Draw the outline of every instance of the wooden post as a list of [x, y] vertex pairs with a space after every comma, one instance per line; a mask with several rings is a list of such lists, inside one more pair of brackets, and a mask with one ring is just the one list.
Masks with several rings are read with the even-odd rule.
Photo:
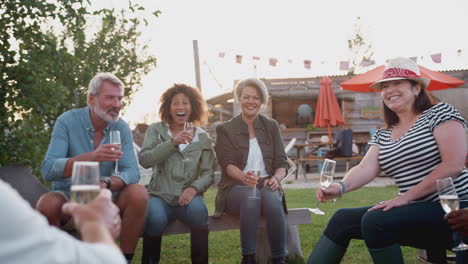
[[199, 57], [198, 44], [198, 40], [193, 40], [194, 59], [195, 66], [196, 84], [197, 87], [200, 91], [201, 93], [201, 87], [200, 68]]

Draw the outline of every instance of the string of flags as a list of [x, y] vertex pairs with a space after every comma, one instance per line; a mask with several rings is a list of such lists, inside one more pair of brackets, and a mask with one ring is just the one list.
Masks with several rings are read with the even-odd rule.
[[[350, 69], [351, 65], [351, 61], [339, 61], [338, 66], [339, 64], [339, 70], [346, 71]], [[430, 55], [431, 60], [435, 63], [442, 64], [442, 53], [436, 53]], [[266, 59], [266, 60], [270, 66], [274, 67], [278, 66], [280, 60], [274, 57], [270, 57]], [[304, 69], [311, 69], [314, 63], [311, 59], [304, 59], [302, 61]], [[361, 67], [368, 67], [376, 64], [375, 60], [363, 60], [360, 64]], [[242, 64], [244, 61], [245, 63], [244, 56], [245, 55], [237, 54], [235, 56], [235, 64]], [[218, 52], [218, 56], [221, 60], [226, 58], [226, 52]], [[262, 58], [258, 56], [252, 56], [250, 59], [257, 62], [262, 60]], [[416, 57], [410, 57], [413, 61], [417, 62], [418, 58], [423, 59], [426, 57], [424, 56], [418, 56], [420, 57], [414, 56]], [[293, 59], [289, 58], [286, 60], [288, 64], [293, 64]], [[456, 54], [461, 55], [462, 50], [458, 50]], [[320, 64], [324, 64], [323, 60]]]

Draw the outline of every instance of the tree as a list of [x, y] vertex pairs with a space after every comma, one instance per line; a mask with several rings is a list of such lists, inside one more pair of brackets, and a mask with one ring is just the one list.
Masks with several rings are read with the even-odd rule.
[[362, 26], [360, 22], [360, 17], [357, 17], [354, 26], [354, 37], [348, 41], [348, 47], [351, 53], [352, 58], [350, 64], [348, 74], [351, 75], [355, 74], [360, 68], [373, 64], [372, 57], [374, 53], [372, 50], [372, 45], [364, 40], [364, 36], [362, 32]]
[[[41, 163], [46, 151], [52, 129], [58, 116], [66, 110], [85, 106], [87, 86], [91, 78], [98, 72], [112, 72], [125, 83], [125, 95], [130, 97], [141, 85], [141, 78], [156, 66], [156, 57], [147, 54], [147, 46], [138, 41], [141, 35], [139, 29], [147, 25], [147, 21], [141, 18], [140, 13], [145, 11], [143, 7], [129, 2], [128, 11], [118, 11], [106, 9], [91, 12], [88, 0], [65, 0], [52, 3], [45, 1], [28, 1], [2, 0], [0, 4], [0, 157], [0, 166], [16, 163], [31, 168], [35, 174], [39, 174]], [[86, 22], [91, 20], [96, 21], [98, 25], [94, 34], [87, 34], [90, 27]]]

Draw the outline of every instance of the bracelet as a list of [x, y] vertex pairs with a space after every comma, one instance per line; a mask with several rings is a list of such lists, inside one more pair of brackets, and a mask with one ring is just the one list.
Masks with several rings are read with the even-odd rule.
[[343, 195], [346, 191], [346, 186], [343, 181], [339, 181], [341, 182], [337, 182], [337, 183], [339, 187], [340, 192], [339, 195], [338, 200], [342, 200], [341, 199]]
[[346, 187], [345, 183], [342, 181], [338, 182], [339, 186], [340, 184], [340, 189], [342, 193], [342, 194], [346, 193], [347, 188]]

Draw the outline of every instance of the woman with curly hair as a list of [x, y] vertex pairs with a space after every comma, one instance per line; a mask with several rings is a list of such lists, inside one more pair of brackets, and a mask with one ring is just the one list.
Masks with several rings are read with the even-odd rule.
[[148, 189], [150, 195], [144, 237], [142, 263], [158, 263], [160, 258], [161, 240], [162, 232], [169, 223], [176, 219], [181, 221], [190, 227], [191, 237], [191, 253], [192, 263], [208, 263], [208, 212], [202, 195], [213, 182], [213, 171], [214, 153], [212, 149], [212, 141], [209, 136], [204, 130], [197, 126], [191, 131], [184, 131], [185, 122], [192, 122], [198, 125], [207, 120], [207, 106], [198, 90], [192, 87], [182, 84], [176, 84], [164, 93], [161, 98], [160, 117], [162, 121], [151, 125], [147, 130], [138, 161], [145, 168], [152, 167], [153, 173]]

